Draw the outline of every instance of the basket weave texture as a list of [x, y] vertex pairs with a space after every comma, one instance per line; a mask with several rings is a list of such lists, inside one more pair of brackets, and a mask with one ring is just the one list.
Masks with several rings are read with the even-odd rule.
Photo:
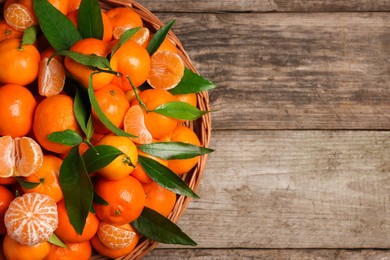
[[[132, 9], [140, 15], [144, 22], [144, 26], [149, 28], [154, 33], [163, 26], [163, 23], [153, 14], [146, 8], [137, 2], [130, 0], [101, 0], [100, 3], [103, 10], [108, 10], [117, 7], [127, 7]], [[210, 139], [211, 129], [211, 120], [210, 113], [209, 113], [196, 120], [188, 123], [188, 126], [193, 129], [199, 138], [202, 146], [208, 147]], [[197, 166], [191, 171], [183, 176], [184, 181], [195, 191], [199, 185], [204, 171], [208, 155], [200, 156]], [[121, 258], [126, 260], [135, 259], [140, 259], [158, 245], [158, 242], [143, 238], [140, 241], [132, 253]], [[174, 33], [171, 30], [168, 34], [169, 39], [175, 44], [178, 50], [179, 54], [183, 60], [186, 67], [196, 73], [198, 72], [193, 65], [190, 58], [184, 49], [182, 44]], [[183, 213], [191, 199], [184, 196], [179, 196], [173, 210], [167, 218], [176, 223]], [[207, 92], [197, 93], [198, 108], [205, 111], [209, 111], [209, 97]], [[91, 259], [96, 260], [106, 259], [107, 258], [99, 255], [93, 255]]]

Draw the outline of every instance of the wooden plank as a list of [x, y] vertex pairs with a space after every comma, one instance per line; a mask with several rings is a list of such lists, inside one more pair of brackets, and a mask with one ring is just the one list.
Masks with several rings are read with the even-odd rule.
[[248, 0], [244, 1], [224, 0], [213, 1], [205, 0], [170, 0], [166, 1], [154, 0], [142, 0], [137, 1], [154, 12], [325, 12], [376, 11], [390, 11], [390, 1], [388, 0], [375, 1], [365, 0], [304, 0]]
[[[390, 248], [390, 132], [342, 131], [215, 131], [210, 146], [216, 151], [210, 155], [205, 174], [198, 191], [202, 199], [192, 201], [178, 224], [189, 235], [198, 243], [198, 248], [332, 248]], [[160, 245], [166, 248], [175, 246]]]
[[311, 13], [309, 14], [164, 14], [159, 17], [164, 21], [178, 19], [173, 30], [179, 37], [201, 73], [206, 77], [216, 82], [219, 87], [211, 92], [210, 97], [213, 113], [213, 129], [390, 129], [390, 13]]
[[271, 260], [279, 259], [292, 260], [310, 259], [311, 260], [343, 260], [347, 259], [356, 260], [386, 260], [390, 259], [390, 250], [267, 250], [245, 249], [156, 249], [143, 258], [149, 260], [169, 260], [182, 259], [201, 260], [210, 259], [217, 260], [221, 259], [242, 260], [248, 259]]

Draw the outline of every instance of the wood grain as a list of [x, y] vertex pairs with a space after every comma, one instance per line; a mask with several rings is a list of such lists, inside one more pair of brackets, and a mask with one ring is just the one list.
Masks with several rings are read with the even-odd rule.
[[147, 260], [171, 260], [180, 259], [203, 260], [207, 259], [220, 260], [226, 259], [235, 260], [259, 259], [260, 260], [273, 260], [277, 259], [290, 260], [300, 260], [304, 259], [309, 260], [355, 260], [386, 260], [390, 259], [390, 251], [386, 250], [273, 250], [239, 249], [230, 249], [226, 250], [222, 249], [196, 249], [192, 250], [184, 249], [156, 249], [147, 255], [144, 259]]
[[261, 14], [239, 14], [162, 14], [160, 18], [164, 21], [177, 18], [174, 30], [181, 40], [202, 75], [216, 82], [218, 88], [210, 92], [210, 98], [213, 111], [213, 129], [390, 129], [390, 13], [357, 13]]
[[208, 165], [198, 193], [202, 199], [192, 201], [180, 221], [178, 225], [198, 243], [198, 248], [373, 248], [390, 248], [390, 132], [339, 131], [218, 131], [214, 133], [211, 145], [216, 151], [209, 158]]
[[390, 11], [390, 0], [379, 0], [375, 1], [367, 0], [292, 0], [248, 0], [244, 1], [226, 0], [211, 1], [207, 0], [197, 0], [193, 1], [189, 0], [170, 0], [166, 1], [154, 0], [140, 0], [139, 2], [154, 12], [237, 12], [342, 12], [381, 11]]

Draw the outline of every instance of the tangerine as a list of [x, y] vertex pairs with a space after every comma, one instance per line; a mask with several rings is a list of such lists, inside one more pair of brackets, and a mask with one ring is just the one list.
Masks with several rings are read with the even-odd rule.
[[[98, 56], [105, 57], [109, 54], [110, 50], [109, 46], [105, 41], [92, 38], [85, 38], [75, 43], [69, 50], [79, 53], [89, 55], [94, 54]], [[89, 79], [94, 70], [93, 70], [87, 66], [83, 65], [68, 57], [65, 57], [64, 63], [65, 67], [74, 78], [79, 81], [84, 87], [88, 88]], [[106, 72], [102, 72], [94, 75], [93, 74], [92, 83], [94, 90], [97, 90], [107, 85], [112, 81], [115, 76], [114, 74]], [[110, 66], [113, 71], [117, 71], [118, 65], [116, 58], [111, 58], [110, 62]]]
[[109, 180], [101, 178], [95, 183], [95, 192], [101, 197], [108, 202], [109, 205], [103, 205], [94, 203], [94, 208], [97, 215], [103, 222], [113, 225], [123, 225], [132, 222], [140, 216], [145, 204], [145, 194], [141, 184], [138, 180], [129, 175], [119, 180]]
[[60, 247], [56, 245], [52, 245], [49, 253], [46, 257], [45, 260], [76, 260], [74, 259], [81, 260], [89, 260], [92, 254], [92, 249], [90, 241], [85, 241], [87, 242], [75, 243], [65, 243], [65, 247]]
[[150, 57], [146, 49], [142, 47], [133, 41], [129, 40], [118, 49], [112, 57], [118, 61], [118, 67], [117, 71], [121, 73], [121, 77], [114, 77], [112, 83], [118, 86], [125, 91], [132, 89], [131, 85], [128, 78], [129, 77], [134, 87], [138, 87], [142, 85], [146, 80], [149, 74], [150, 68]]
[[12, 83], [22, 85], [27, 85], [34, 81], [37, 77], [38, 73], [38, 69], [40, 61], [40, 55], [38, 49], [33, 45], [21, 45], [21, 39], [12, 39], [4, 40], [0, 42], [0, 67], [2, 68], [0, 71], [0, 80], [3, 84]]
[[41, 260], [45, 258], [49, 253], [51, 248], [51, 244], [49, 242], [45, 241], [32, 246], [25, 245], [20, 243], [13, 239], [8, 235], [6, 235], [3, 242], [3, 249], [6, 259], [15, 260], [27, 260], [25, 259], [34, 260]]
[[13, 199], [14, 199], [14, 195], [6, 188], [4, 186], [0, 185], [0, 234], [5, 234], [6, 232], [6, 228], [4, 222], [4, 217], [5, 213]]
[[22, 186], [23, 193], [37, 192], [38, 193], [47, 195], [51, 197], [57, 202], [63, 199], [63, 195], [62, 190], [59, 183], [59, 177], [60, 169], [62, 164], [62, 160], [56, 156], [50, 155], [44, 155], [42, 167], [37, 171], [33, 174], [23, 179], [26, 181], [35, 183], [39, 183], [37, 186], [31, 189], [28, 189]]
[[[181, 142], [195, 145], [200, 147], [200, 143], [199, 139], [193, 130], [187, 127], [182, 125], [178, 125], [171, 133], [158, 140], [164, 142]], [[171, 170], [177, 174], [184, 174], [191, 170], [198, 162], [199, 156], [187, 159], [176, 159], [168, 160], [168, 166]]]
[[[94, 92], [99, 105], [103, 112], [107, 117], [116, 127], [121, 128], [123, 127], [123, 121], [127, 110], [129, 109], [130, 105], [124, 92], [118, 87], [112, 84], [110, 84]], [[110, 132], [97, 117], [93, 110], [92, 114], [94, 121], [94, 128], [96, 132], [106, 134]]]
[[134, 143], [127, 137], [112, 135], [106, 135], [97, 142], [96, 145], [107, 145], [112, 146], [120, 150], [123, 154], [114, 159], [111, 163], [106, 166], [98, 171], [98, 174], [109, 180], [116, 180], [121, 179], [127, 176], [134, 170], [134, 166], [138, 161], [138, 156], [137, 149]]
[[20, 85], [14, 84], [7, 84], [0, 87], [0, 122], [2, 122], [0, 125], [0, 135], [4, 136], [8, 135], [12, 137], [19, 137], [27, 135], [30, 131], [32, 127], [33, 121], [34, 112], [37, 104], [35, 99], [31, 92], [26, 88]]
[[14, 199], [10, 204], [4, 216], [4, 221], [7, 231], [7, 233], [11, 238], [24, 245], [33, 246], [43, 242], [47, 241], [57, 227], [58, 223], [58, 217], [57, 206], [53, 198], [43, 194], [35, 193], [27, 193]]
[[89, 212], [86, 221], [82, 234], [78, 234], [70, 222], [68, 213], [66, 209], [64, 199], [57, 204], [58, 212], [58, 228], [54, 232], [63, 242], [68, 243], [80, 243], [85, 242], [89, 240], [94, 236], [98, 229], [99, 221], [97, 217], [93, 213]]
[[151, 182], [151, 183], [144, 184], [142, 185], [144, 189], [146, 197], [145, 206], [157, 212], [166, 217], [168, 216], [173, 209], [176, 202], [176, 194], [173, 192], [161, 186], [155, 182]]
[[51, 96], [44, 99], [36, 108], [33, 126], [34, 135], [41, 146], [50, 151], [57, 153], [64, 153], [70, 151], [71, 147], [63, 144], [53, 142], [48, 139], [48, 135], [53, 133], [70, 129], [78, 132], [81, 134], [78, 124], [73, 111], [73, 99], [67, 95], [59, 94], [60, 95]]
[[2, 20], [0, 22], [0, 41], [1, 41], [14, 38], [22, 38], [23, 33], [22, 32], [15, 29], [6, 23], [6, 21]]

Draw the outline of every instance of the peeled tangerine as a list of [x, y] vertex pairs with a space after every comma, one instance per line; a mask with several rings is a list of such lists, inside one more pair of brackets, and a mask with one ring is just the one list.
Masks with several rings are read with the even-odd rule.
[[34, 174], [42, 166], [43, 162], [43, 153], [41, 147], [32, 139], [28, 137], [21, 137], [13, 138], [9, 136], [0, 137], [0, 177], [4, 178], [14, 176], [21, 176], [25, 177]]

